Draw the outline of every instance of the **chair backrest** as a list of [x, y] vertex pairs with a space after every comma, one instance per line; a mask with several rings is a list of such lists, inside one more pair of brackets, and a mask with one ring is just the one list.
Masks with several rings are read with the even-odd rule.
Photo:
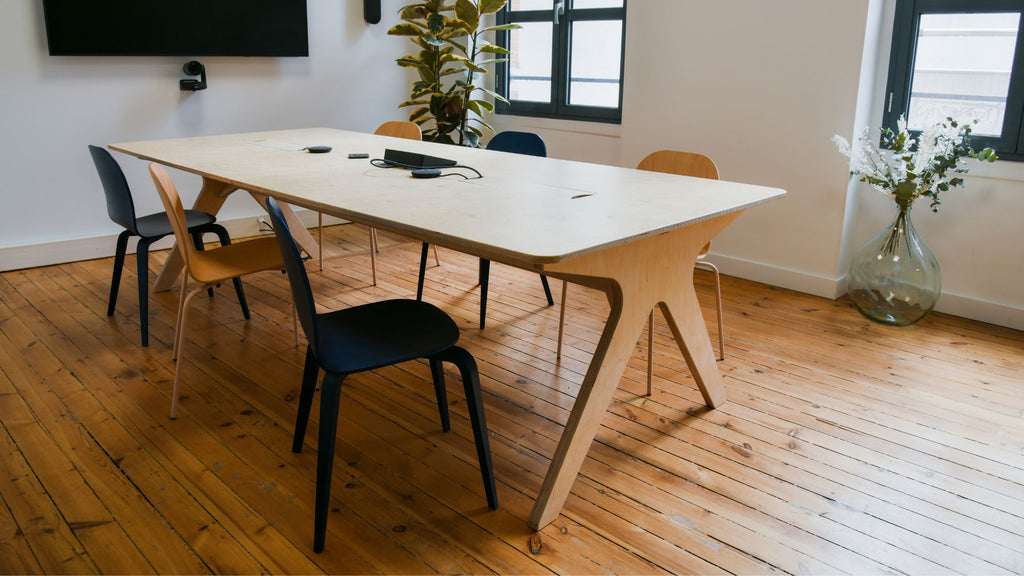
[[288, 225], [278, 202], [273, 197], [267, 197], [265, 202], [285, 266], [292, 292], [298, 318], [309, 343], [315, 353], [319, 356], [318, 326], [315, 305], [307, 273], [298, 248], [292, 236]]
[[117, 162], [107, 150], [90, 144], [88, 147], [102, 184], [106, 199], [107, 211], [110, 219], [133, 233], [138, 234], [135, 211], [133, 200], [125, 175]]
[[173, 230], [178, 248], [184, 259], [186, 270], [191, 270], [195, 249], [189, 233], [186, 217], [183, 205], [175, 185], [163, 166], [156, 163], [149, 163], [149, 170], [162, 202]]
[[375, 134], [380, 135], [417, 140], [422, 140], [422, 135], [420, 127], [413, 122], [403, 121], [389, 121], [382, 124], [376, 129]]
[[533, 133], [514, 131], [505, 131], [495, 135], [487, 145], [487, 149], [542, 157], [547, 157], [546, 146], [542, 138], [538, 135]]
[[647, 155], [638, 165], [636, 169], [680, 175], [697, 177], [718, 180], [719, 176], [717, 167], [712, 159], [703, 154], [669, 150], [660, 150]]
[[[670, 150], [660, 150], [647, 155], [638, 165], [636, 169], [717, 180], [719, 176], [717, 167], [711, 158], [703, 154]], [[698, 258], [704, 258], [710, 251], [710, 241], [702, 249]]]

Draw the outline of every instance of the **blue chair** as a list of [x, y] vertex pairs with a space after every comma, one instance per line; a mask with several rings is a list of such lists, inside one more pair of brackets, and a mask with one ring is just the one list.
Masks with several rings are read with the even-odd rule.
[[[542, 138], [538, 134], [515, 131], [505, 131], [495, 135], [487, 145], [486, 149], [542, 157], [546, 157], [546, 146]], [[490, 260], [481, 257], [479, 267], [478, 278], [481, 289], [480, 310], [480, 329], [485, 328], [487, 298], [489, 279]], [[421, 300], [425, 275], [428, 244], [423, 242], [421, 253], [421, 257], [417, 291], [417, 300]], [[542, 286], [549, 306], [554, 304], [548, 280], [545, 275], [541, 275]]]
[[[90, 144], [89, 150], [98, 173], [105, 193], [108, 214], [112, 221], [125, 228], [118, 237], [107, 312], [108, 317], [114, 314], [129, 237], [139, 236], [136, 253], [142, 346], [148, 346], [148, 251], [151, 244], [174, 232], [165, 211], [137, 218], [131, 193], [125, 176], [118, 163], [107, 150]], [[232, 241], [223, 226], [216, 224], [214, 216], [203, 211], [186, 210], [187, 226], [197, 250], [203, 250], [202, 234], [207, 233], [216, 234], [222, 245], [229, 245]], [[236, 278], [234, 284], [245, 318], [250, 318], [241, 281]], [[207, 292], [212, 296], [212, 289]]]
[[297, 453], [301, 451], [320, 368], [325, 371], [321, 391], [314, 522], [314, 551], [318, 553], [324, 549], [342, 382], [349, 375], [421, 358], [429, 360], [443, 431], [448, 432], [450, 428], [442, 362], [451, 362], [458, 367], [462, 378], [488, 505], [492, 509], [497, 509], [498, 503], [477, 366], [471, 354], [456, 345], [460, 335], [457, 325], [447, 314], [431, 304], [407, 299], [386, 300], [325, 313], [317, 314], [307, 274], [299, 252], [276, 200], [268, 197], [266, 204], [285, 264], [299, 319], [308, 341], [292, 450]]

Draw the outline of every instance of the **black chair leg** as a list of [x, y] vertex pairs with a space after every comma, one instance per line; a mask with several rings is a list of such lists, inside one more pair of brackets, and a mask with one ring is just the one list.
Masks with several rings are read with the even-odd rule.
[[107, 315], [111, 316], [114, 314], [121, 276], [126, 253], [128, 239], [132, 235], [130, 231], [126, 230], [119, 234], [116, 245], [115, 258], [112, 276]]
[[481, 290], [480, 311], [480, 329], [485, 329], [487, 299], [488, 291], [489, 278], [490, 260], [481, 258], [479, 264], [479, 282]]
[[[202, 232], [198, 230], [194, 230], [191, 234], [193, 241], [193, 243], [197, 251], [205, 251], [205, 246], [203, 240]], [[212, 286], [207, 289], [208, 297], [213, 297], [214, 294]]]
[[[246, 320], [250, 319], [250, 314], [241, 279], [236, 277], [232, 279], [236, 294], [242, 310], [243, 315]], [[217, 235], [219, 241], [222, 246], [231, 245], [231, 240], [229, 235], [224, 227], [218, 224], [211, 224], [208, 231], [210, 231]]]
[[486, 496], [489, 508], [498, 509], [498, 502], [484, 409], [477, 365], [472, 355], [468, 351], [456, 346], [435, 357], [437, 359], [451, 362], [459, 368], [463, 383], [477, 450], [479, 464], [485, 489]]
[[337, 429], [341, 386], [343, 377], [336, 374], [327, 373], [324, 378], [321, 390], [321, 396], [315, 498], [314, 525], [314, 552], [321, 553], [325, 544], [327, 518], [329, 509], [330, 494]]
[[149, 342], [148, 335], [148, 250], [151, 239], [140, 238], [136, 250], [139, 302], [139, 309], [142, 347], [147, 347]]
[[540, 275], [540, 276], [547, 301], [549, 306], [554, 305], [554, 301], [552, 295], [548, 280], [546, 275]]
[[425, 276], [425, 272], [428, 252], [429, 244], [424, 242], [421, 249], [421, 255], [416, 300], [421, 301], [422, 297]]
[[306, 354], [303, 376], [300, 391], [299, 401], [292, 450], [295, 454], [301, 452], [308, 423], [319, 370], [319, 365], [312, 348], [308, 346]]
[[443, 432], [450, 432], [450, 423], [445, 384], [445, 378], [442, 361], [435, 359], [429, 359], [438, 405]]

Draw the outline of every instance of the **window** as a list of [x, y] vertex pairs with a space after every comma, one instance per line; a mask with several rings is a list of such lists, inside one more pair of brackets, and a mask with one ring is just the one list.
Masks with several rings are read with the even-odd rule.
[[1002, 159], [1024, 160], [1024, 37], [1021, 33], [1022, 5], [1021, 0], [897, 0], [884, 123], [894, 130], [899, 117], [906, 116], [910, 130], [920, 130], [950, 116], [966, 122], [977, 120], [972, 133], [972, 144], [975, 149], [993, 147]]
[[621, 122], [626, 1], [622, 0], [512, 0], [498, 15], [498, 24], [517, 24], [522, 28], [499, 33], [498, 43], [512, 52], [509, 62], [498, 65], [496, 73], [496, 91], [509, 100], [510, 104], [498, 103], [497, 111], [501, 113], [616, 123]]

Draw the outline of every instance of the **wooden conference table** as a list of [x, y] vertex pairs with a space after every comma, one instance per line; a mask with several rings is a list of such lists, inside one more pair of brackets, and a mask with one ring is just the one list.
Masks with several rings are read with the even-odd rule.
[[[216, 214], [229, 194], [241, 188], [260, 200], [269, 195], [285, 202], [601, 290], [607, 295], [611, 312], [539, 493], [528, 524], [538, 530], [558, 517], [652, 308], [659, 305], [707, 405], [713, 408], [725, 401], [725, 393], [693, 285], [693, 263], [701, 248], [749, 207], [786, 195], [779, 189], [422, 142], [323, 128], [111, 144], [111, 149], [203, 176], [203, 185], [193, 208]], [[380, 159], [388, 148], [449, 158], [476, 169], [485, 177], [467, 180], [457, 177], [415, 179], [405, 170], [376, 168], [365, 159], [348, 159], [347, 153], [363, 152]], [[181, 271], [181, 258], [171, 255], [157, 283], [157, 289], [167, 289]], [[291, 229], [305, 235], [298, 239], [309, 254], [318, 254], [314, 239], [298, 224]], [[304, 147], [330, 145], [331, 153], [311, 154]]]

